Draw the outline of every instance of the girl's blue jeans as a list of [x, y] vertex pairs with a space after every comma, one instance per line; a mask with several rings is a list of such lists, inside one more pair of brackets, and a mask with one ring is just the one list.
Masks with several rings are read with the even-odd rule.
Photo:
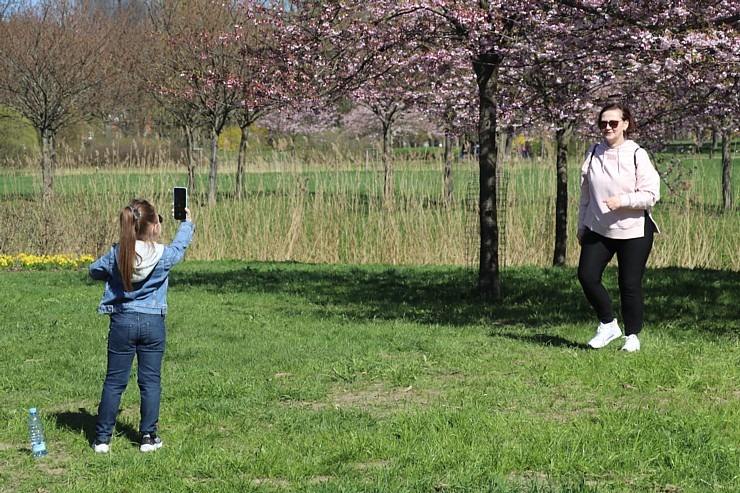
[[108, 442], [114, 432], [115, 422], [122, 395], [127, 386], [135, 354], [138, 362], [137, 380], [140, 391], [140, 430], [141, 434], [156, 433], [159, 413], [161, 390], [161, 366], [166, 342], [165, 319], [164, 315], [155, 315], [135, 313], [115, 313], [110, 316], [107, 371], [98, 412], [96, 428], [96, 440]]

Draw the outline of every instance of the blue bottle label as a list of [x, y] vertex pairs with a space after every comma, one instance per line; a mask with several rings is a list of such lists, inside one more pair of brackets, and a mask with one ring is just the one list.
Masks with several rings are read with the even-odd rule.
[[33, 453], [43, 452], [46, 451], [46, 446], [44, 441], [36, 443], [32, 443], [32, 449]]

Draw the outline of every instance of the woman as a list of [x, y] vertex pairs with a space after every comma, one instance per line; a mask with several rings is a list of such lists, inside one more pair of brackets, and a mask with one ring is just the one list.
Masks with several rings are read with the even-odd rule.
[[89, 274], [93, 279], [106, 281], [106, 287], [97, 312], [110, 315], [107, 371], [98, 412], [95, 441], [92, 446], [96, 453], [108, 453], [122, 394], [126, 388], [135, 354], [138, 361], [138, 384], [140, 391], [140, 414], [141, 452], [157, 451], [164, 443], [157, 434], [161, 391], [161, 367], [166, 338], [165, 329], [166, 299], [170, 269], [183, 259], [185, 250], [192, 241], [194, 226], [190, 219], [189, 209], [171, 245], [165, 246], [155, 242], [162, 233], [162, 218], [151, 204], [145, 200], [135, 199], [120, 212], [120, 242], [89, 266]]
[[611, 102], [600, 111], [597, 122], [603, 136], [603, 141], [589, 149], [581, 173], [581, 192], [577, 236], [581, 249], [578, 271], [578, 277], [588, 301], [594, 308], [600, 324], [595, 335], [588, 344], [595, 349], [604, 347], [623, 334], [614, 315], [611, 300], [602, 283], [603, 271], [616, 253], [618, 262], [618, 273], [622, 318], [626, 338], [622, 349], [631, 352], [640, 350], [638, 335], [643, 327], [644, 309], [642, 281], [648, 257], [653, 246], [653, 235], [659, 231], [649, 212], [660, 198], [660, 179], [646, 152], [627, 136], [636, 129], [631, 110], [625, 105]]

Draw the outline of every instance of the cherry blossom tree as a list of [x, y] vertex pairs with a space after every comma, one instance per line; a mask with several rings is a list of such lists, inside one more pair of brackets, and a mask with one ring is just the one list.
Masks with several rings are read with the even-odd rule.
[[153, 29], [153, 46], [159, 49], [151, 55], [159, 78], [153, 81], [154, 90], [159, 94], [182, 104], [171, 106], [186, 110], [181, 114], [189, 115], [192, 108], [197, 110], [197, 121], [206, 126], [210, 140], [210, 155], [208, 203], [215, 206], [217, 198], [219, 138], [230, 117], [239, 104], [239, 80], [234, 69], [234, 60], [238, 60], [241, 48], [236, 41], [241, 37], [240, 16], [241, 10], [239, 5], [201, 0], [182, 2], [173, 0], [152, 4], [150, 11]]
[[394, 126], [404, 114], [416, 105], [432, 79], [427, 71], [428, 65], [423, 62], [427, 59], [424, 55], [407, 53], [402, 50], [394, 49], [392, 54], [385, 53], [385, 64], [375, 67], [380, 73], [364, 81], [352, 94], [353, 102], [367, 108], [378, 120], [382, 129], [382, 159], [384, 170], [384, 200], [388, 205], [393, 195], [393, 157], [392, 150]]
[[510, 110], [516, 113], [520, 123], [540, 125], [554, 130], [556, 145], [556, 163], [555, 236], [552, 265], [557, 266], [565, 265], [567, 253], [568, 181], [568, 162], [569, 146], [575, 130], [591, 122], [594, 109], [594, 101], [605, 84], [601, 74], [611, 67], [596, 62], [602, 58], [600, 50], [604, 48], [595, 33], [593, 17], [576, 8], [553, 4], [551, 8], [540, 12], [539, 28], [528, 32], [522, 37], [519, 50], [513, 54], [502, 78], [509, 88], [510, 98], [514, 101]]
[[673, 96], [670, 100], [671, 106], [680, 101], [682, 106], [676, 109], [676, 115], [685, 115], [687, 107], [697, 125], [717, 129], [722, 141], [722, 176], [721, 180], [723, 209], [728, 210], [733, 209], [732, 174], [732, 162], [729, 145], [733, 135], [740, 131], [740, 101], [737, 96], [740, 92], [740, 28], [727, 24], [713, 25], [701, 31], [691, 30], [680, 36], [674, 36], [672, 40], [673, 47], [672, 52], [684, 54], [678, 61], [672, 57], [666, 59], [662, 72], [668, 74], [662, 82], [662, 91], [669, 91]]
[[376, 66], [383, 66], [385, 55], [399, 45], [412, 53], [421, 52], [423, 47], [431, 47], [435, 50], [445, 49], [467, 62], [474, 72], [478, 91], [478, 125], [480, 185], [480, 225], [481, 243], [478, 287], [482, 295], [497, 298], [501, 295], [498, 258], [497, 179], [497, 116], [499, 69], [520, 35], [534, 27], [530, 13], [542, 3], [525, 1], [481, 0], [474, 2], [447, 0], [373, 0], [361, 2], [357, 0], [327, 0], [322, 2], [295, 2], [299, 12], [320, 13], [311, 22], [302, 24], [302, 30], [317, 42], [316, 56], [311, 59], [317, 74], [327, 86], [347, 89], [351, 85], [364, 81]]
[[480, 295], [496, 299], [502, 296], [499, 271], [499, 229], [497, 209], [498, 142], [497, 131], [499, 76], [502, 63], [516, 47], [516, 40], [528, 30], [536, 28], [537, 17], [530, 14], [543, 2], [484, 0], [473, 2], [434, 0], [417, 1], [411, 0], [383, 0], [372, 3], [377, 19], [404, 19], [403, 34], [416, 42], [453, 50], [460, 57], [466, 58], [475, 74], [478, 91], [478, 124], [480, 189], [479, 194], [480, 234], [480, 257], [478, 281]]
[[432, 75], [424, 93], [417, 97], [417, 106], [428, 115], [431, 120], [439, 122], [444, 135], [443, 195], [446, 204], [450, 203], [453, 195], [452, 154], [453, 137], [465, 138], [464, 136], [474, 131], [477, 125], [477, 115], [475, 111], [476, 87], [474, 78], [465, 55], [456, 53], [453, 48], [426, 52], [425, 64], [429, 66], [427, 73]]
[[[739, 129], [738, 113], [740, 108], [737, 96], [740, 73], [740, 5], [732, 1], [719, 1], [679, 0], [672, 2], [648, 2], [637, 4], [622, 2], [574, 2], [566, 0], [567, 4], [578, 3], [580, 9], [590, 14], [599, 23], [610, 29], [610, 44], [625, 55], [621, 58], [625, 69], [621, 74], [613, 63], [605, 73], [610, 80], [610, 86], [634, 102], [643, 116], [643, 136], [650, 136], [655, 140], [663, 140], [672, 135], [676, 122], [683, 121], [698, 127], [718, 128], [727, 139]], [[731, 209], [731, 159], [723, 151], [723, 206]], [[596, 38], [592, 43], [604, 43], [603, 39]]]
[[234, 42], [241, 48], [233, 62], [235, 82], [238, 88], [239, 101], [233, 112], [233, 118], [241, 130], [236, 179], [236, 195], [239, 199], [243, 193], [243, 178], [249, 129], [264, 115], [292, 106], [297, 106], [308, 101], [316, 101], [316, 88], [311, 83], [311, 74], [302, 69], [302, 54], [305, 49], [301, 38], [292, 33], [294, 26], [291, 21], [295, 14], [289, 2], [280, 2], [248, 1], [241, 4], [240, 21]]

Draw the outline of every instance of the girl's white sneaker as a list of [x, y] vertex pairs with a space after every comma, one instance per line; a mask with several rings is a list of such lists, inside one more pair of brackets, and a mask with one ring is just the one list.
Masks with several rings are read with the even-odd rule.
[[92, 446], [93, 450], [97, 453], [105, 454], [109, 452], [110, 448], [110, 442], [104, 442], [97, 440], [96, 439]]
[[630, 335], [626, 336], [625, 343], [621, 349], [625, 351], [631, 352], [640, 351], [640, 344], [639, 340], [635, 334]]

